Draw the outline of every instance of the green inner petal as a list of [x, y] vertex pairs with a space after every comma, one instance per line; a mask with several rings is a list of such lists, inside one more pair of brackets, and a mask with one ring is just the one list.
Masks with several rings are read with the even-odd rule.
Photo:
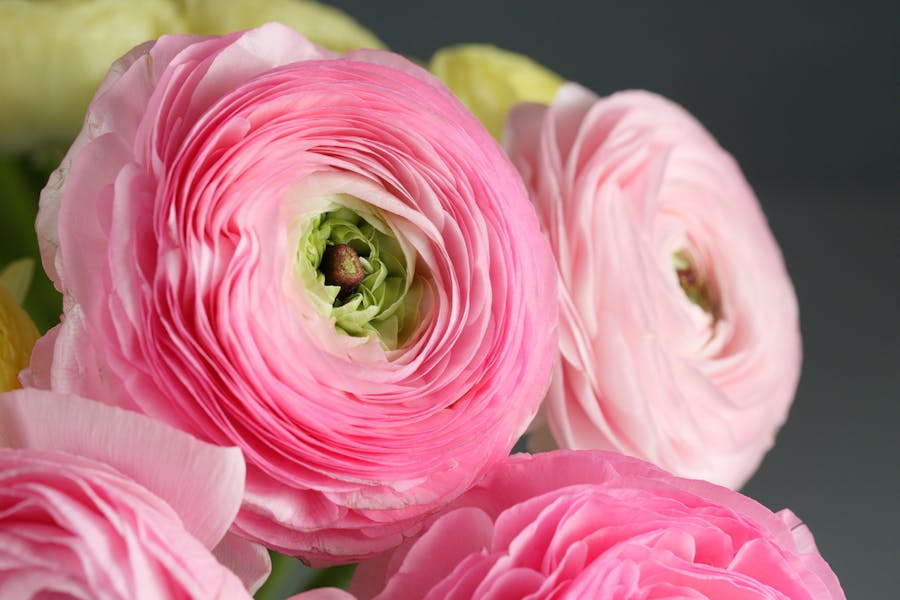
[[[340, 197], [341, 203], [330, 210], [308, 217], [302, 225], [298, 251], [298, 270], [303, 284], [316, 307], [324, 315], [334, 319], [336, 330], [343, 334], [356, 337], [377, 336], [386, 348], [395, 349], [402, 345], [413, 331], [417, 322], [421, 288], [409, 266], [401, 245], [391, 230], [371, 206], [347, 197]], [[337, 299], [341, 286], [325, 285], [325, 276], [319, 269], [326, 247], [345, 243], [356, 251], [366, 274], [357, 290], [342, 300]]]

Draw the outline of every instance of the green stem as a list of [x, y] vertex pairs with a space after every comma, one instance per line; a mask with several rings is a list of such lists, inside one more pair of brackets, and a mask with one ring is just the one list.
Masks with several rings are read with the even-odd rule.
[[309, 569], [303, 565], [295, 558], [270, 551], [270, 555], [272, 563], [272, 570], [266, 581], [253, 597], [257, 600], [279, 600], [290, 596], [296, 593], [298, 589], [302, 589], [304, 583], [310, 576]]

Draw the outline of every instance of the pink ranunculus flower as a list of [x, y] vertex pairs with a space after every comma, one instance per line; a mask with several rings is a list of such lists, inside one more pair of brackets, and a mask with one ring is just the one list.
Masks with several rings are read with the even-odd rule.
[[77, 397], [29, 389], [0, 394], [0, 598], [48, 597], [145, 599], [170, 598], [251, 598], [246, 587], [255, 590], [269, 573], [269, 560], [264, 548], [225, 533], [240, 507], [245, 472], [240, 450], [213, 446], [144, 416]]
[[796, 298], [781, 255], [754, 194], [733, 159], [685, 109], [648, 92], [628, 91], [601, 98], [574, 84], [565, 85], [550, 106], [521, 105], [507, 122], [505, 142], [526, 183], [559, 264], [560, 300], [560, 356], [540, 419], [549, 427], [535, 426], [534, 448], [607, 449], [643, 458], [679, 475], [709, 480], [736, 489], [752, 475], [785, 419], [797, 385], [802, 357]]
[[102, 399], [153, 416], [215, 444], [241, 447], [247, 462], [247, 491], [234, 531], [317, 565], [358, 559], [397, 544], [427, 514], [467, 489], [490, 465], [502, 459], [531, 420], [547, 388], [556, 341], [556, 282], [552, 256], [517, 172], [499, 146], [439, 81], [399, 56], [376, 50], [336, 55], [315, 46], [283, 26], [272, 24], [222, 37], [167, 36], [137, 48], [116, 63], [91, 104], [83, 130], [42, 195], [38, 227], [45, 266], [66, 297], [63, 324], [37, 344], [27, 382]]
[[637, 598], [678, 598], [732, 600], [837, 600], [845, 598], [838, 579], [816, 549], [811, 533], [790, 510], [774, 513], [746, 496], [709, 482], [678, 478], [642, 460], [611, 452], [558, 450], [535, 455], [517, 454], [500, 464], [478, 484], [429, 521], [422, 533], [389, 553], [359, 564], [349, 590], [359, 598], [460, 600], [500, 598], [631, 600]]

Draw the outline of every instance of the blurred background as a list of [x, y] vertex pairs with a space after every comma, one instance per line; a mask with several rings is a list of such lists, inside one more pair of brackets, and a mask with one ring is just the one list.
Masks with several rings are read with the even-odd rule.
[[900, 588], [900, 543], [900, 292], [900, 2], [675, 2], [511, 1], [459, 0], [448, 2], [337, 0], [333, 3], [374, 31], [393, 50], [424, 59], [443, 46], [465, 42], [487, 42], [524, 54], [603, 95], [626, 88], [645, 88], [672, 98], [690, 110], [739, 161], [759, 197], [784, 254], [799, 297], [805, 357], [799, 389], [790, 417], [758, 473], [742, 491], [775, 510], [789, 506], [810, 525], [821, 551], [841, 580], [848, 598], [880, 598]]
[[[900, 481], [900, 159], [900, 2], [789, 2], [715, 3], [701, 1], [608, 3], [588, 1], [458, 0], [451, 2], [331, 0], [380, 37], [394, 51], [426, 61], [440, 47], [467, 42], [486, 42], [527, 55], [565, 77], [603, 94], [630, 88], [643, 88], [663, 94], [685, 106], [735, 155], [756, 191], [781, 246], [799, 298], [805, 359], [796, 401], [776, 446], [743, 491], [774, 510], [788, 506], [810, 525], [822, 552], [838, 575], [849, 598], [877, 598], [899, 589]], [[45, 180], [48, 167], [58, 163], [60, 147], [23, 155], [4, 153], [0, 139], [0, 201], [0, 263], [36, 250], [32, 230], [10, 224], [33, 221], [33, 199]], [[44, 330], [58, 312], [45, 280], [38, 280], [27, 305]], [[9, 76], [22, 53], [44, 51], [41, 40], [28, 44], [0, 40], [0, 77]], [[0, 121], [12, 111], [0, 93]], [[73, 48], [97, 41], [73, 38]]]

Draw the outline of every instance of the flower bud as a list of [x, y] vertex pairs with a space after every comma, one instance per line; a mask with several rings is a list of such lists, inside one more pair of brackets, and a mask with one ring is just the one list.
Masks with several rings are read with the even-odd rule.
[[431, 59], [430, 70], [445, 83], [476, 116], [495, 138], [500, 138], [506, 116], [514, 105], [524, 102], [550, 103], [563, 81], [561, 77], [526, 56], [484, 44], [468, 44], [440, 49]]
[[20, 387], [17, 380], [18, 372], [28, 364], [32, 348], [39, 335], [37, 328], [29, 316], [19, 305], [28, 287], [33, 266], [27, 260], [13, 262], [0, 273], [0, 391], [6, 391]]

